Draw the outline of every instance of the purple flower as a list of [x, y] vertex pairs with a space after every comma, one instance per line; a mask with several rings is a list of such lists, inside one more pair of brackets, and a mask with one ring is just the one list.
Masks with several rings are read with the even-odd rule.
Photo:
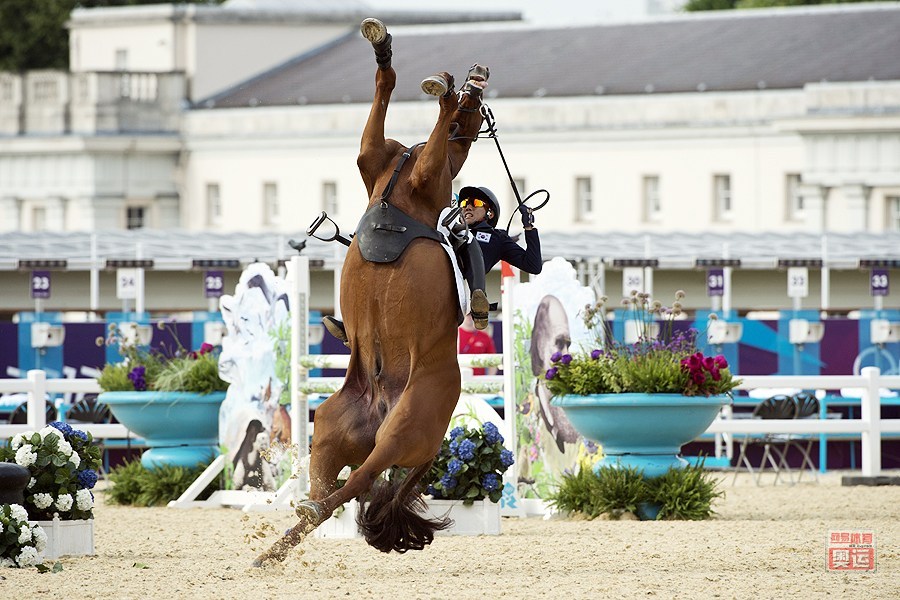
[[556, 362], [560, 361], [562, 354], [558, 351], [554, 352], [551, 356], [551, 361], [555, 363]]
[[728, 364], [727, 361], [724, 356], [720, 355], [717, 355], [714, 360], [717, 367], [717, 368], [722, 369], [728, 368]]
[[547, 370], [545, 377], [547, 380], [551, 380], [555, 378], [558, 372], [558, 368], [554, 367], [551, 367], [551, 368]]
[[488, 473], [483, 476], [482, 481], [482, 487], [488, 492], [496, 490], [500, 487], [500, 483], [499, 478], [496, 473]]
[[564, 365], [568, 365], [570, 364], [572, 360], [572, 356], [569, 354], [565, 354], [560, 358], [560, 362]]
[[596, 349], [592, 350], [591, 355], [590, 355], [593, 360], [597, 360], [598, 359], [603, 355], [603, 351], [599, 349]]
[[147, 387], [144, 375], [146, 370], [144, 366], [136, 366], [128, 375], [128, 377], [131, 381], [136, 391], [145, 391]]
[[498, 442], [502, 444], [504, 440], [502, 436], [494, 423], [486, 422], [483, 428], [484, 434], [484, 438], [487, 443], [492, 445]]

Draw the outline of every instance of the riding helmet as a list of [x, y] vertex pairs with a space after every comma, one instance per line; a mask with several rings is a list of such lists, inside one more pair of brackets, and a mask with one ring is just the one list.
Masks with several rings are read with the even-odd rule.
[[493, 215], [487, 220], [491, 227], [496, 227], [499, 221], [499, 203], [497, 198], [491, 190], [486, 187], [467, 186], [460, 189], [459, 196], [460, 200], [471, 198], [484, 200], [490, 207]]

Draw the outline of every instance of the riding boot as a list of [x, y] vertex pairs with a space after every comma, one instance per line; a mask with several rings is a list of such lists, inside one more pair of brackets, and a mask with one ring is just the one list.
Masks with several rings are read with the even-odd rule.
[[381, 70], [387, 69], [391, 66], [392, 52], [392, 38], [383, 22], [374, 18], [367, 18], [362, 21], [360, 28], [361, 33], [372, 45], [375, 52], [376, 62]]
[[348, 349], [350, 346], [349, 342], [343, 322], [331, 316], [325, 316], [323, 319], [323, 325], [334, 337], [342, 342]]
[[490, 305], [485, 292], [485, 276], [483, 256], [478, 242], [473, 239], [466, 243], [460, 252], [460, 256], [464, 272], [464, 276], [471, 292], [470, 308], [475, 328], [481, 330], [487, 328], [488, 324]]

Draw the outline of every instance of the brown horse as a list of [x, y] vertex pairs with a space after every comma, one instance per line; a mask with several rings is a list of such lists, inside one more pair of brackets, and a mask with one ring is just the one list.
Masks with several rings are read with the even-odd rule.
[[[450, 260], [437, 241], [423, 237], [413, 239], [394, 262], [366, 261], [360, 248], [362, 224], [348, 251], [341, 278], [341, 305], [352, 354], [343, 386], [316, 410], [310, 462], [310, 498], [296, 507], [300, 521], [253, 564], [284, 559], [288, 551], [344, 503], [364, 496], [369, 503], [357, 520], [369, 544], [384, 552], [421, 549], [432, 541], [435, 531], [449, 526], [449, 520], [423, 518], [419, 481], [428, 471], [440, 447], [461, 390], [456, 348], [458, 303]], [[426, 143], [410, 148], [384, 136], [385, 116], [397, 76], [391, 65], [391, 37], [379, 20], [365, 19], [360, 30], [372, 44], [376, 54], [375, 95], [363, 134], [357, 163], [370, 198], [369, 209], [389, 203], [419, 223], [433, 228], [451, 196], [451, 182], [460, 170], [482, 123], [481, 94], [489, 71], [476, 65], [459, 95], [453, 91], [453, 78], [445, 72], [422, 81], [423, 90], [439, 97], [440, 115]], [[342, 488], [336, 489], [336, 478], [345, 465], [358, 465]], [[405, 476], [385, 481], [378, 476], [394, 466], [407, 469]]]

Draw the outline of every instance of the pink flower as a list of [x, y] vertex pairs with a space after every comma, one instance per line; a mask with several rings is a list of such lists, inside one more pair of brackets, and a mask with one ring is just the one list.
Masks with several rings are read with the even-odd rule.
[[715, 360], [716, 365], [719, 369], [723, 369], [728, 368], [728, 364], [727, 361], [724, 356], [720, 355], [717, 355], [714, 360]]

